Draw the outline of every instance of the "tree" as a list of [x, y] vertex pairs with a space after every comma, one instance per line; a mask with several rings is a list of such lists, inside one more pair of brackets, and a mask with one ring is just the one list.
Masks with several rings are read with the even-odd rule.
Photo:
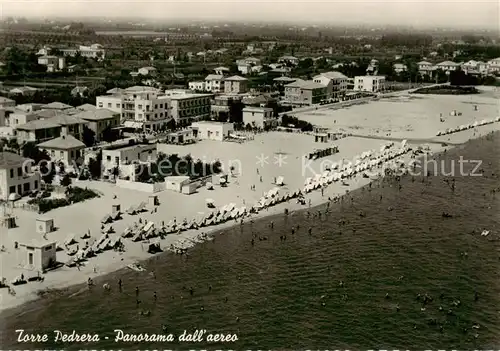
[[56, 174], [55, 165], [51, 162], [45, 162], [41, 163], [39, 168], [43, 182], [47, 184], [52, 184], [53, 181]]
[[118, 131], [111, 129], [111, 126], [108, 126], [103, 130], [102, 135], [102, 141], [108, 142], [110, 143], [116, 141], [119, 137], [119, 135]]
[[95, 132], [86, 126], [84, 126], [83, 132], [82, 136], [83, 142], [87, 147], [90, 147], [94, 145], [95, 143]]
[[70, 185], [71, 185], [72, 182], [71, 179], [68, 174], [65, 174], [61, 180], [60, 181], [60, 185], [66, 187]]
[[102, 151], [98, 151], [100, 152], [96, 155], [96, 158], [91, 158], [89, 161], [89, 166], [88, 164], [89, 172], [90, 174], [93, 179], [100, 179], [101, 177], [101, 169], [102, 155]]

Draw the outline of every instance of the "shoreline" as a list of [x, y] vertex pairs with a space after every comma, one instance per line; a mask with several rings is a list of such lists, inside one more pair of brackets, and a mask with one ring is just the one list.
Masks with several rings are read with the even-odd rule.
[[[349, 186], [342, 186], [341, 182], [335, 182], [328, 185], [325, 189], [324, 196], [321, 196], [321, 192], [316, 190], [305, 194], [306, 201], [311, 200], [310, 206], [296, 203], [296, 199], [291, 199], [287, 202], [283, 202], [253, 214], [246, 219], [243, 226], [248, 226], [254, 221], [269, 221], [271, 217], [282, 217], [286, 208], [289, 212], [289, 216], [299, 215], [309, 210], [313, 211], [319, 207], [325, 206], [328, 202], [328, 197], [334, 198], [345, 194], [338, 190], [342, 189], [357, 193], [370, 184], [380, 181], [384, 177], [377, 179], [363, 178], [361, 173], [359, 173], [349, 180]], [[54, 282], [48, 284], [32, 292], [13, 297], [8, 305], [2, 302], [0, 312], [3, 318], [7, 318], [14, 311], [22, 305], [33, 303], [45, 297], [39, 293], [44, 290], [48, 295], [63, 293], [69, 291], [79, 291], [87, 289], [85, 279], [79, 283], [66, 279], [62, 283]], [[86, 270], [84, 277], [91, 277], [97, 285], [104, 283], [109, 275], [116, 274], [123, 269], [127, 270], [127, 264], [135, 262], [145, 266], [149, 260], [165, 258], [176, 254], [168, 250], [152, 255], [146, 252], [138, 256], [130, 255], [119, 260], [109, 261], [105, 268], [95, 273], [90, 268], [88, 263], [82, 270]], [[226, 230], [231, 230], [241, 225], [239, 222], [234, 223], [230, 220], [209, 228], [192, 229], [178, 234], [168, 234], [166, 239], [160, 241], [162, 248], [169, 247], [165, 242], [171, 238], [175, 241], [196, 238], [201, 232], [214, 237], [214, 240]], [[438, 152], [431, 153], [432, 158], [438, 159], [445, 151], [458, 149], [470, 141], [481, 139], [496, 131], [470, 139], [462, 144], [450, 148], [440, 147]], [[408, 157], [411, 153], [407, 153], [393, 159], [400, 160]], [[417, 160], [427, 156], [425, 154], [414, 158]], [[379, 172], [382, 167], [376, 167], [373, 171]], [[138, 246], [142, 246], [143, 242], [137, 242]], [[200, 246], [195, 244], [192, 250]], [[68, 271], [63, 271], [59, 274], [64, 274]], [[143, 272], [147, 275], [151, 272]]]

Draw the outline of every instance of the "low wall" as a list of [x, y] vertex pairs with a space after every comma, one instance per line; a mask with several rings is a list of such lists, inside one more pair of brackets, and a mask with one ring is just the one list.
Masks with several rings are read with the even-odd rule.
[[123, 188], [140, 191], [149, 193], [153, 193], [160, 192], [166, 190], [166, 186], [165, 182], [159, 183], [152, 183], [154, 184], [130, 181], [119, 179], [116, 180], [116, 185]]

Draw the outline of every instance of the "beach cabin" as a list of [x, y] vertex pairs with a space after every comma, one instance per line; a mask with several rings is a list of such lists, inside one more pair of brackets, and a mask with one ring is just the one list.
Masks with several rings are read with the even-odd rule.
[[213, 176], [212, 174], [212, 179], [211, 183], [214, 185], [220, 185], [227, 184], [228, 180], [228, 175], [226, 174], [214, 174]]
[[53, 219], [45, 218], [40, 218], [36, 219], [36, 232], [43, 235], [43, 234], [47, 234], [54, 231], [54, 221]]
[[181, 190], [182, 194], [186, 194], [188, 195], [192, 194], [196, 192], [199, 184], [199, 182], [191, 182], [183, 185]]
[[172, 190], [180, 193], [182, 192], [182, 188], [184, 185], [189, 183], [190, 178], [187, 176], [170, 176], [165, 178], [165, 183], [167, 191], [168, 190]]
[[56, 253], [57, 245], [55, 241], [33, 241], [28, 243], [20, 243], [18, 253], [19, 265], [26, 269], [37, 271], [43, 271], [55, 265], [57, 261], [56, 258]]
[[234, 124], [232, 123], [211, 121], [201, 121], [192, 123], [191, 127], [193, 130], [195, 137], [200, 139], [204, 139], [222, 141], [226, 138], [229, 137], [232, 132], [234, 132]]

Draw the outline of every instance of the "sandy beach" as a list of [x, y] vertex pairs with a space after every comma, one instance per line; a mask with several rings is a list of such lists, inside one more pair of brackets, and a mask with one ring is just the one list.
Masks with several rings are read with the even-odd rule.
[[[282, 188], [283, 193], [303, 187], [305, 178], [313, 176], [313, 172], [321, 173], [321, 164], [326, 160], [337, 162], [351, 159], [365, 151], [378, 150], [387, 143], [386, 137], [419, 139], [431, 139], [436, 142], [423, 144], [432, 152], [438, 152], [444, 149], [441, 143], [460, 144], [499, 129], [500, 122], [441, 137], [435, 137], [437, 131], [484, 119], [491, 119], [498, 116], [498, 92], [485, 88], [482, 94], [470, 96], [418, 96], [407, 98], [398, 97], [376, 101], [331, 112], [327, 108], [295, 115], [316, 125], [328, 127], [335, 131], [342, 130], [355, 135], [332, 143], [315, 143], [312, 135], [274, 132], [257, 135], [254, 140], [242, 144], [205, 141], [189, 146], [177, 146], [158, 144], [158, 150], [168, 154], [190, 155], [195, 159], [207, 161], [219, 159], [227, 171], [231, 165], [235, 168], [236, 177], [230, 177], [228, 186], [224, 188], [217, 186], [213, 192], [202, 188], [194, 195], [185, 195], [169, 191], [157, 193], [160, 203], [157, 212], [152, 212], [152, 207], [139, 216], [124, 215], [122, 220], [112, 223], [117, 235], [140, 218], [160, 224], [175, 218], [179, 221], [185, 218], [191, 219], [208, 212], [205, 202], [205, 198], [212, 198], [218, 207], [233, 202], [237, 206], [252, 205], [267, 191], [275, 187], [273, 183], [275, 177], [283, 176], [285, 184]], [[2, 276], [9, 281], [22, 273], [28, 276], [33, 274], [16, 266], [18, 252], [13, 247], [14, 240], [20, 242], [35, 238], [35, 220], [40, 217], [53, 218], [57, 230], [47, 235], [50, 240], [62, 242], [72, 233], [77, 238], [89, 230], [94, 237], [100, 237], [101, 219], [111, 211], [112, 205], [120, 203], [122, 210], [147, 200], [149, 194], [117, 187], [112, 183], [80, 181], [74, 185], [96, 189], [104, 195], [99, 198], [51, 211], [43, 215], [19, 209], [12, 209], [18, 227], [7, 231], [6, 235], [2, 235], [2, 243], [8, 251], [0, 253]], [[14, 307], [37, 297], [36, 292], [41, 289], [58, 288], [85, 282], [88, 277], [96, 277], [122, 268], [127, 264], [150, 257], [143, 244], [125, 240], [125, 252], [106, 251], [91, 259], [81, 269], [64, 267], [47, 273], [43, 282], [31, 283], [15, 287], [16, 296], [9, 295], [6, 289], [0, 290], [0, 306], [2, 310]], [[346, 185], [336, 182], [327, 187], [322, 197], [321, 191], [315, 191], [306, 195], [312, 206], [325, 202], [327, 198], [353, 190], [367, 184], [370, 180], [359, 175]], [[221, 225], [169, 235], [160, 244], [164, 249], [181, 238], [193, 238], [202, 232], [219, 232], [232, 225], [232, 221]], [[325, 148], [334, 145], [339, 147], [339, 153], [310, 163], [304, 163], [303, 156], [317, 148]], [[281, 213], [286, 209], [293, 211], [305, 207], [292, 200], [260, 212], [253, 217], [258, 217]], [[58, 252], [58, 261], [65, 262], [68, 258], [64, 252]], [[462, 111], [462, 116], [449, 116], [452, 110]], [[440, 113], [446, 119], [440, 123]], [[475, 103], [479, 107], [476, 112], [473, 107]], [[249, 188], [255, 184], [255, 191]], [[419, 143], [410, 146], [418, 147]]]

